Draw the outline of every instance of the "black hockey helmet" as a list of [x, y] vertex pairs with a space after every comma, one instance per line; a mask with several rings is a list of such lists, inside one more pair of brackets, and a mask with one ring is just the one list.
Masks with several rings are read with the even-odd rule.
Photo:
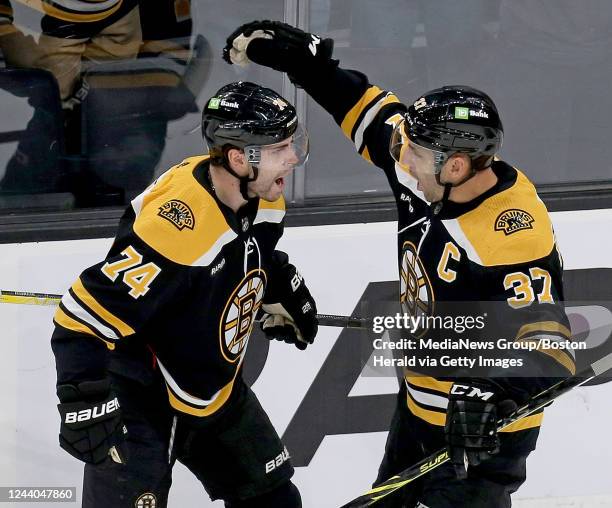
[[503, 127], [495, 104], [487, 94], [469, 86], [445, 86], [428, 92], [415, 101], [409, 108], [398, 132], [394, 133], [390, 149], [395, 160], [400, 162], [401, 140], [405, 135], [411, 142], [435, 152], [435, 172], [439, 173], [445, 161], [455, 153], [465, 153], [471, 158], [473, 171], [478, 171], [489, 167], [495, 155], [501, 147], [503, 139]]
[[[291, 104], [274, 91], [250, 82], [235, 82], [224, 86], [207, 102], [202, 115], [202, 134], [208, 145], [211, 161], [223, 167], [240, 181], [240, 191], [245, 200], [249, 200], [247, 188], [248, 183], [257, 180], [262, 153], [266, 146], [277, 143], [291, 137], [293, 149], [297, 158], [296, 166], [303, 164], [308, 158], [308, 134], [298, 123], [297, 111]], [[253, 170], [253, 176], [240, 176], [231, 167], [227, 159], [227, 152], [233, 148], [243, 150]]]
[[[295, 108], [278, 94], [272, 90], [250, 82], [236, 82], [224, 86], [210, 99], [204, 109], [202, 117], [202, 133], [208, 145], [209, 153], [213, 159], [224, 157], [224, 150], [233, 147], [243, 150], [248, 146], [262, 146], [277, 143], [293, 135], [299, 125]], [[258, 160], [254, 159], [255, 153], [247, 153], [249, 162], [256, 164]]]

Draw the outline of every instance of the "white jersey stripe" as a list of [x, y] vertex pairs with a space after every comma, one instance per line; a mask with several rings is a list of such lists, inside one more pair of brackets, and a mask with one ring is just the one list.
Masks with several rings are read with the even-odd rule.
[[213, 261], [225, 245], [229, 243], [235, 239], [237, 235], [233, 230], [229, 229], [220, 236], [207, 252], [206, 252], [199, 258], [192, 263], [191, 266], [209, 266]]
[[142, 192], [131, 201], [131, 205], [135, 213], [135, 217], [139, 216], [142, 210], [143, 204], [145, 198], [159, 182], [160, 182], [170, 173], [170, 169], [162, 174], [154, 181]]
[[[526, 334], [519, 340], [526, 341], [537, 341], [541, 339], [545, 339], [551, 342], [557, 342], [562, 343], [567, 341], [569, 339], [559, 337], [559, 336], [536, 332], [534, 335]], [[574, 361], [576, 360], [575, 352], [573, 349], [564, 347], [557, 350], [564, 352], [570, 356], [571, 356]]]
[[406, 382], [407, 389], [411, 397], [417, 402], [426, 405], [446, 410], [448, 406], [448, 398], [441, 396], [435, 395], [425, 392], [423, 392], [412, 387]]
[[108, 0], [92, 3], [75, 0], [53, 0], [52, 4], [74, 12], [91, 13], [103, 12], [112, 8], [122, 0]]
[[211, 399], [207, 400], [200, 399], [189, 394], [182, 390], [175, 381], [159, 359], [157, 357], [157, 363], [159, 366], [165, 380], [175, 394], [186, 402], [192, 405], [204, 408], [213, 403], [217, 398], [221, 392], [221, 389], [213, 395]]
[[399, 183], [408, 189], [419, 199], [424, 202], [427, 202], [422, 191], [417, 189], [417, 180], [405, 171], [396, 163], [394, 167], [397, 179]]
[[254, 224], [265, 222], [280, 223], [283, 219], [286, 213], [286, 210], [268, 209], [259, 209], [253, 223]]
[[465, 234], [457, 219], [451, 219], [449, 220], [441, 220], [448, 232], [461, 248], [465, 250], [469, 259], [474, 262], [480, 265], [484, 265], [476, 250]]
[[354, 137], [354, 141], [356, 149], [359, 150], [363, 142], [363, 137], [365, 130], [370, 124], [378, 113], [382, 106], [384, 102], [391, 95], [391, 92], [389, 92], [384, 96], [372, 106], [371, 106], [367, 112], [364, 116], [355, 133]]
[[66, 292], [61, 301], [65, 308], [75, 316], [89, 324], [99, 333], [106, 338], [114, 340], [119, 340], [120, 338], [112, 329], [102, 323], [75, 300], [69, 292]]

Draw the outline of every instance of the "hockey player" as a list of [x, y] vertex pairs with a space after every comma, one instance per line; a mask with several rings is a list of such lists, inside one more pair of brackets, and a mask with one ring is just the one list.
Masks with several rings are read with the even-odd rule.
[[293, 472], [288, 453], [258, 401], [241, 376], [241, 368], [256, 314], [263, 309], [263, 330], [269, 338], [287, 341], [304, 350], [317, 333], [316, 306], [303, 280], [285, 254], [274, 249], [283, 231], [285, 204], [282, 193], [286, 177], [307, 158], [309, 143], [293, 106], [273, 91], [245, 81], [224, 86], [209, 100], [203, 112], [202, 129], [210, 154], [188, 158], [165, 173], [131, 203], [121, 220], [115, 240], [105, 260], [85, 270], [66, 293], [55, 316], [52, 345], [57, 367], [57, 390], [61, 419], [60, 446], [84, 463], [83, 507], [166, 506], [173, 464], [178, 459], [199, 478], [212, 499], [223, 499], [226, 507], [301, 506], [300, 494], [290, 480]]
[[[572, 351], [561, 346], [570, 336], [568, 321], [563, 309], [562, 269], [548, 212], [525, 174], [495, 157], [502, 143], [503, 129], [495, 104], [485, 93], [466, 86], [448, 86], [427, 92], [407, 107], [395, 95], [370, 84], [363, 73], [342, 69], [332, 57], [333, 43], [280, 22], [258, 21], [241, 26], [229, 38], [223, 55], [229, 63], [245, 64], [252, 61], [284, 72], [333, 116], [360, 155], [384, 171], [396, 199], [398, 214], [398, 263], [400, 271], [400, 299], [404, 308], [414, 316], [435, 314], [449, 302], [473, 302], [473, 306], [492, 305], [496, 312], [489, 316], [493, 329], [502, 331], [510, 341], [533, 345], [532, 351], [514, 349], [507, 355], [515, 367], [482, 371], [477, 378], [464, 370], [462, 379], [405, 374], [377, 483], [410, 466], [446, 445], [451, 461], [425, 475], [403, 490], [378, 503], [382, 506], [445, 508], [501, 508], [511, 506], [510, 495], [524, 482], [526, 456], [535, 448], [542, 412], [522, 419], [498, 434], [496, 420], [558, 379], [576, 373]], [[559, 348], [539, 346], [541, 337], [558, 343]]]
[[[42, 16], [40, 23], [40, 34], [36, 47], [22, 48], [17, 48], [12, 58], [15, 66], [39, 68], [49, 70], [57, 80], [61, 97], [65, 108], [72, 108], [71, 95], [76, 92], [75, 87], [78, 81], [83, 57], [93, 60], [128, 59], [135, 57], [142, 42], [142, 35], [137, 0], [111, 0], [93, 3], [86, 0], [76, 0], [69, 2], [62, 0], [34, 1], [16, 0], [31, 9], [38, 11]], [[0, 13], [10, 6], [10, 0], [0, 0]], [[34, 31], [38, 32], [38, 28], [31, 27]]]

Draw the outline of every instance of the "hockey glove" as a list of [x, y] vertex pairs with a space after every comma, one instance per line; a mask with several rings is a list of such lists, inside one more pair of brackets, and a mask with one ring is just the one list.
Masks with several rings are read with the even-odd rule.
[[223, 58], [229, 63], [245, 66], [251, 61], [288, 74], [291, 78], [301, 72], [306, 72], [310, 69], [320, 69], [320, 66], [337, 65], [337, 61], [331, 59], [333, 48], [333, 39], [322, 39], [316, 35], [305, 32], [290, 25], [277, 21], [263, 20], [250, 22], [239, 27], [227, 38], [227, 43], [223, 51]]
[[108, 380], [82, 382], [77, 385], [68, 384], [58, 385], [57, 394], [61, 403], [57, 406], [61, 416], [59, 441], [62, 448], [70, 454], [83, 462], [97, 464], [102, 462], [110, 456], [112, 460], [118, 463], [125, 463], [126, 457], [124, 441], [127, 431], [122, 422], [118, 399], [110, 392], [110, 384]]
[[318, 328], [317, 313], [316, 305], [302, 277], [297, 270], [295, 266], [289, 263], [287, 254], [276, 250], [273, 255], [273, 266], [271, 270], [270, 279], [263, 301], [262, 309], [264, 313], [261, 320], [261, 327], [268, 339], [284, 341], [293, 344], [299, 349], [303, 350], [314, 341]]
[[468, 379], [464, 381], [456, 381], [451, 387], [445, 425], [445, 434], [450, 460], [453, 465], [458, 478], [463, 479], [467, 477], [467, 470], [469, 465], [475, 466], [499, 452], [500, 441], [497, 431], [497, 422], [499, 417], [503, 417], [508, 415], [517, 408], [516, 403], [510, 399], [499, 401], [503, 394], [501, 387], [489, 380], [481, 380]]

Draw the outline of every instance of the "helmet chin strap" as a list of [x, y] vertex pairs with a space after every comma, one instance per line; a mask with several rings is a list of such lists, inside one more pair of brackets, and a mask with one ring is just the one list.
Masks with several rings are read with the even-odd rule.
[[227, 158], [226, 153], [224, 153], [223, 161], [222, 165], [226, 171], [239, 180], [239, 186], [240, 192], [243, 198], [247, 201], [254, 198], [248, 197], [248, 183], [255, 181], [258, 177], [259, 169], [256, 165], [251, 163], [251, 167], [253, 168], [253, 177], [247, 176], [242, 176], [237, 173], [231, 167]]
[[248, 201], [257, 197], [253, 198], [248, 196], [248, 183], [255, 181], [258, 177], [259, 170], [257, 166], [251, 165], [253, 169], [253, 176], [252, 178], [248, 176], [244, 177], [238, 177], [240, 184], [240, 191], [243, 198]]
[[[452, 188], [457, 187], [463, 184], [472, 178], [476, 175], [477, 171], [472, 168], [469, 174], [464, 178], [460, 181], [454, 184], [450, 183], [443, 183], [440, 178], [442, 168], [440, 166], [440, 170], [435, 175], [438, 185], [443, 186], [444, 190], [442, 198], [437, 202], [435, 204], [433, 213], [435, 215], [439, 214], [442, 209], [447, 201], [450, 195]], [[440, 164], [442, 165], [447, 161], [445, 160]]]
[[[451, 191], [453, 187], [453, 185], [449, 183], [443, 184], [441, 183], [439, 184], [444, 186], [444, 190], [442, 198], [438, 202], [432, 203], [433, 209], [433, 215], [438, 215], [441, 211], [448, 200]], [[437, 179], [439, 183], [439, 178], [437, 174]]]

